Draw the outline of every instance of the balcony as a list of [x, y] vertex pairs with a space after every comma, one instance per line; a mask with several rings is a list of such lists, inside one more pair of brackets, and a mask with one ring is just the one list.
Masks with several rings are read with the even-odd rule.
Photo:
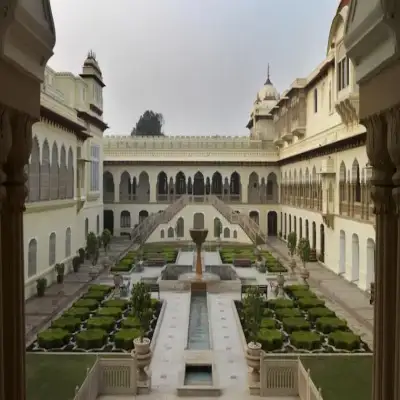
[[284, 144], [284, 140], [280, 137], [276, 137], [278, 138], [274, 139], [273, 143], [278, 147], [282, 147]]
[[301, 118], [295, 118], [297, 119], [293, 119], [291, 125], [291, 131], [292, 135], [297, 137], [300, 139], [304, 137], [306, 130], [306, 125], [305, 121], [303, 122]]
[[341, 117], [342, 121], [345, 125], [350, 125], [354, 123], [358, 123], [359, 119], [359, 93], [350, 90], [350, 86], [341, 90], [338, 94], [338, 99], [335, 104], [335, 108], [337, 112]]
[[284, 131], [281, 136], [281, 139], [286, 142], [291, 143], [293, 139], [293, 135], [292, 133], [288, 131]]

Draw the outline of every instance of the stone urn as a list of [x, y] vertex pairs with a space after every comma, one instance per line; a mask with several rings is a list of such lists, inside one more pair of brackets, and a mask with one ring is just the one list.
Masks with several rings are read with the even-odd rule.
[[260, 382], [260, 367], [261, 353], [262, 347], [260, 343], [256, 342], [251, 342], [247, 344], [246, 358], [247, 364], [249, 368], [252, 368], [251, 377], [251, 382], [256, 383]]
[[98, 273], [96, 266], [90, 266], [89, 269], [89, 277], [93, 280], [97, 277]]
[[308, 280], [310, 276], [310, 273], [308, 269], [304, 267], [301, 270], [300, 275], [303, 280], [304, 284], [307, 285], [308, 285]]
[[135, 356], [137, 360], [138, 371], [138, 375], [139, 381], [146, 381], [148, 377], [147, 373], [144, 369], [149, 367], [152, 357], [152, 353], [150, 349], [150, 339], [146, 338], [140, 338], [140, 337], [133, 340], [135, 351], [134, 349]]
[[278, 291], [278, 295], [282, 297], [284, 296], [284, 292], [283, 290], [285, 282], [285, 277], [284, 277], [281, 272], [277, 277], [277, 283]]

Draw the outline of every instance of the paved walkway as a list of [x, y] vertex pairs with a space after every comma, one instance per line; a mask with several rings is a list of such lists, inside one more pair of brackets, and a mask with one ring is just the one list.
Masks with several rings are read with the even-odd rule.
[[[367, 294], [354, 285], [318, 263], [308, 263], [307, 266], [310, 272], [310, 277], [309, 282], [310, 286], [315, 292], [326, 300], [330, 308], [348, 321], [353, 330], [359, 333], [368, 344], [372, 346], [373, 320], [373, 307], [369, 303], [369, 298]], [[272, 254], [288, 262], [290, 260], [286, 243], [278, 239], [269, 239], [267, 245], [263, 245], [264, 248], [272, 252]], [[299, 266], [302, 262], [296, 257]]]
[[193, 265], [193, 260], [194, 252], [192, 251], [182, 251], [180, 252], [179, 253], [176, 262], [176, 264], [181, 265]]
[[[44, 297], [40, 298], [35, 296], [27, 300], [25, 306], [25, 332], [26, 342], [29, 343], [33, 340], [38, 332], [42, 329], [56, 316], [63, 310], [76, 300], [75, 299], [83, 294], [89, 285], [93, 282], [89, 276], [89, 264], [83, 265], [77, 273], [72, 272], [65, 276], [63, 284], [53, 284], [47, 289]], [[116, 239], [111, 244], [107, 256], [110, 260], [119, 256], [132, 243], [128, 240], [122, 239]], [[108, 275], [108, 271], [103, 271], [100, 276]], [[102, 251], [100, 255], [100, 261], [105, 255]]]
[[210, 252], [206, 251], [204, 254], [204, 264], [207, 265], [221, 265], [222, 263], [221, 258], [219, 252]]

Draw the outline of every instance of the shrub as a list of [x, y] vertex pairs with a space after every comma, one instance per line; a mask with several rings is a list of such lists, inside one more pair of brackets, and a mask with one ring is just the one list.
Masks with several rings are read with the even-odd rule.
[[288, 299], [272, 299], [268, 301], [268, 307], [275, 310], [281, 308], [292, 308], [294, 307], [294, 303], [292, 300]]
[[106, 293], [110, 293], [112, 289], [112, 287], [107, 285], [98, 284], [94, 284], [89, 286], [88, 291], [102, 292]]
[[97, 349], [102, 348], [105, 344], [107, 340], [108, 335], [106, 331], [99, 329], [89, 329], [79, 332], [76, 336], [76, 341], [78, 348], [89, 350], [90, 349]]
[[102, 305], [104, 307], [111, 307], [116, 308], [125, 309], [128, 307], [129, 303], [128, 301], [121, 299], [113, 299], [105, 301]]
[[140, 321], [141, 325], [141, 335], [140, 337], [142, 342], [145, 333], [149, 326], [153, 313], [151, 306], [151, 294], [149, 286], [142, 282], [138, 282], [133, 285], [131, 298], [132, 308], [135, 317]]
[[297, 300], [298, 300], [301, 298], [315, 298], [317, 297], [316, 294], [309, 290], [298, 290], [294, 291], [290, 294]]
[[87, 308], [90, 310], [94, 310], [98, 308], [99, 303], [97, 300], [93, 299], [80, 299], [73, 304], [74, 307], [78, 307]]
[[105, 307], [98, 310], [97, 313], [98, 316], [112, 317], [115, 319], [120, 318], [122, 314], [122, 310], [120, 308], [116, 307]]
[[66, 330], [55, 328], [51, 328], [39, 333], [37, 337], [38, 343], [39, 346], [45, 349], [51, 349], [60, 348], [69, 343], [71, 334]]
[[312, 308], [308, 309], [308, 319], [311, 321], [315, 321], [319, 318], [324, 317], [334, 317], [336, 316], [334, 312], [331, 310], [325, 307], [318, 307], [316, 308]]
[[310, 329], [310, 323], [303, 318], [301, 317], [293, 317], [289, 318], [283, 318], [282, 322], [284, 330], [288, 333], [291, 333], [295, 331], [309, 331]]
[[129, 264], [119, 264], [111, 267], [111, 272], [129, 272], [132, 268], [132, 262]]
[[315, 332], [299, 331], [294, 331], [290, 336], [290, 340], [292, 345], [298, 349], [312, 350], [319, 349], [321, 346], [322, 339], [320, 335]]
[[129, 350], [133, 349], [134, 345], [133, 344], [133, 340], [137, 338], [141, 335], [140, 329], [121, 329], [121, 330], [117, 332], [114, 336], [114, 341], [115, 347], [120, 349]]
[[333, 345], [335, 348], [340, 349], [348, 350], [350, 351], [358, 349], [360, 347], [361, 341], [360, 337], [352, 332], [336, 331], [329, 334], [328, 339], [329, 344]]
[[83, 295], [82, 298], [87, 299], [91, 299], [98, 300], [99, 302], [103, 300], [105, 296], [105, 294], [104, 292], [94, 291], [89, 291]]
[[322, 317], [317, 320], [316, 325], [317, 330], [325, 334], [328, 334], [335, 331], [346, 330], [347, 328], [347, 322], [344, 320], [340, 319], [336, 317]]
[[90, 329], [100, 329], [109, 332], [114, 328], [116, 320], [112, 317], [106, 317], [94, 316], [90, 318], [89, 318], [87, 322], [87, 328]]
[[277, 324], [276, 320], [275, 320], [271, 318], [264, 318], [261, 320], [261, 324], [260, 328], [263, 329], [275, 329], [277, 328]]
[[306, 298], [301, 298], [298, 300], [298, 304], [301, 309], [306, 310], [313, 308], [325, 307], [325, 303], [322, 299], [316, 298], [310, 298], [304, 297]]
[[309, 287], [306, 285], [298, 284], [294, 284], [292, 285], [288, 285], [284, 287], [284, 290], [290, 295], [295, 291], [309, 291]]
[[275, 329], [261, 329], [258, 334], [257, 338], [257, 342], [261, 344], [264, 351], [271, 351], [281, 349], [283, 345], [283, 339], [282, 334], [279, 330]]
[[121, 326], [124, 328], [134, 328], [139, 329], [141, 325], [139, 320], [135, 317], [129, 317], [123, 320], [122, 321]]
[[273, 273], [278, 273], [287, 272], [287, 268], [282, 265], [282, 264], [276, 262], [273, 264], [267, 264], [267, 268], [268, 272]]
[[82, 322], [80, 318], [78, 317], [70, 317], [64, 316], [57, 319], [52, 322], [51, 327], [54, 329], [59, 328], [57, 329], [62, 329], [71, 333], [76, 332], [79, 328]]
[[91, 311], [90, 310], [89, 308], [83, 307], [72, 307], [66, 311], [63, 315], [63, 317], [74, 317], [79, 318], [82, 322], [82, 320], [86, 320], [89, 316]]
[[264, 308], [263, 311], [263, 317], [273, 317], [274, 315], [273, 311], [269, 308]]
[[277, 308], [275, 312], [278, 319], [282, 320], [284, 318], [298, 317], [302, 317], [302, 313], [299, 309], [295, 308]]
[[160, 300], [152, 298], [151, 301], [151, 308], [156, 311], [160, 310], [162, 305], [162, 302]]

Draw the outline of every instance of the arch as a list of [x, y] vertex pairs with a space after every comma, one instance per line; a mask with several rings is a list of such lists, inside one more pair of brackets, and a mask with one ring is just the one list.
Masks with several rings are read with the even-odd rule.
[[37, 273], [37, 240], [32, 238], [29, 242], [28, 247], [28, 278], [35, 276]]
[[50, 171], [50, 198], [51, 200], [55, 200], [59, 198], [59, 172], [58, 151], [58, 147], [56, 142], [54, 142], [52, 148], [51, 158]]
[[161, 229], [160, 234], [160, 238], [163, 239], [165, 238], [165, 233], [164, 229]]
[[167, 231], [167, 234], [168, 238], [174, 238], [174, 228], [170, 226]]
[[86, 240], [87, 237], [89, 232], [89, 221], [87, 217], [85, 220], [85, 230], [84, 235], [85, 233], [84, 239]]
[[157, 179], [156, 187], [157, 199], [160, 200], [167, 200], [168, 196], [168, 179], [167, 174], [163, 171], [162, 171], [158, 174]]
[[[114, 178], [111, 172], [107, 171], [106, 170], [103, 174], [103, 202], [105, 203], [110, 202], [114, 202], [115, 200], [115, 191]], [[122, 181], [122, 177], [121, 175], [121, 179]]]
[[367, 240], [367, 260], [366, 281], [366, 286], [367, 290], [369, 288], [371, 283], [375, 281], [375, 242], [373, 239], [369, 238]]
[[97, 215], [96, 220], [96, 230], [98, 236], [100, 233], [100, 217], [101, 216]]
[[341, 230], [340, 233], [340, 240], [339, 265], [339, 269], [338, 273], [343, 275], [346, 271], [346, 236], [345, 231]]
[[203, 196], [205, 193], [205, 186], [204, 175], [199, 171], [194, 175], [193, 182], [193, 195], [196, 196]]
[[139, 224], [143, 222], [149, 215], [148, 211], [146, 210], [141, 210], [139, 213]]
[[353, 234], [352, 237], [352, 260], [351, 277], [351, 281], [356, 283], [359, 279], [359, 238], [357, 234]]
[[186, 184], [186, 179], [185, 174], [181, 171], [180, 171], [176, 174], [175, 181], [175, 191], [176, 195], [181, 195], [186, 194], [186, 189], [187, 191]]
[[258, 226], [259, 224], [259, 212], [255, 210], [249, 212], [249, 216]]
[[207, 195], [211, 194], [211, 185], [210, 178], [208, 177], [206, 178], [205, 189], [205, 194]]
[[42, 159], [40, 169], [40, 200], [50, 200], [50, 154], [49, 145], [47, 139], [43, 142]]
[[305, 221], [305, 226], [306, 236], [305, 236], [308, 241], [309, 239], [309, 222], [307, 218]]
[[49, 237], [49, 266], [51, 266], [55, 264], [56, 262], [56, 233], [54, 232], [52, 232]]
[[352, 166], [352, 172], [351, 176], [352, 178], [352, 182], [354, 185], [354, 202], [361, 202], [361, 186], [360, 169], [359, 164], [357, 159], [354, 159]]
[[205, 223], [204, 213], [195, 213], [193, 216], [193, 229], [204, 229]]
[[222, 232], [218, 229], [221, 227], [222, 227], [222, 223], [220, 219], [217, 217], [215, 217], [214, 220], [213, 229], [214, 227], [214, 236], [215, 238], [219, 238]]
[[233, 233], [233, 238], [236, 239], [237, 239], [238, 234], [237, 236], [237, 230], [234, 230]]
[[303, 236], [303, 221], [301, 217], [299, 219], [299, 238], [300, 240]]
[[230, 189], [229, 187], [230, 193], [230, 200], [233, 201], [240, 201], [241, 197], [241, 178], [239, 173], [235, 171], [231, 174], [230, 179]]
[[103, 219], [104, 229], [106, 229], [110, 231], [112, 235], [114, 232], [114, 212], [111, 210], [104, 210], [103, 215]]
[[63, 145], [61, 146], [60, 157], [59, 179], [59, 198], [62, 199], [66, 199], [67, 197], [67, 185], [68, 175], [67, 166], [66, 153], [65, 146]]
[[121, 175], [120, 179], [119, 190], [119, 198], [120, 202], [125, 203], [130, 201], [131, 197], [131, 193], [132, 189], [131, 184], [131, 179], [130, 174], [126, 171], [124, 171]]
[[223, 182], [222, 175], [217, 171], [212, 175], [211, 184], [211, 192], [212, 194], [221, 195], [223, 194]]
[[125, 210], [123, 210], [120, 215], [120, 227], [123, 228], [130, 228], [131, 226], [131, 215], [129, 211]]
[[277, 236], [277, 212], [273, 211], [269, 211], [267, 215], [268, 234], [268, 236]]
[[136, 194], [138, 198], [137, 199], [139, 203], [148, 203], [150, 199], [150, 181], [149, 176], [146, 171], [142, 171], [139, 176], [137, 188], [136, 187], [137, 192]]
[[184, 236], [184, 221], [183, 217], [179, 217], [176, 223], [176, 236], [180, 238], [183, 238]]
[[252, 204], [256, 204], [260, 203], [260, 190], [259, 177], [257, 173], [253, 171], [250, 175], [249, 177], [248, 188], [248, 203]]
[[29, 201], [33, 202], [40, 201], [40, 149], [38, 140], [35, 135], [32, 142], [32, 148], [30, 161], [29, 168]]
[[65, 257], [67, 258], [71, 256], [71, 229], [69, 226], [66, 230], [65, 241]]
[[273, 172], [272, 172], [268, 174], [267, 178], [266, 193], [267, 201], [275, 203], [279, 202], [278, 201], [278, 191], [279, 193], [278, 186], [277, 175]]
[[296, 236], [298, 236], [297, 231], [297, 218], [295, 215], [293, 218], [293, 230], [296, 234]]
[[74, 158], [73, 151], [71, 147], [69, 147], [68, 152], [68, 160], [67, 173], [66, 186], [67, 198], [72, 199], [74, 198], [74, 185], [75, 181], [74, 164]]
[[316, 249], [316, 224], [313, 220], [312, 225], [312, 249]]
[[225, 239], [230, 238], [230, 229], [227, 227], [225, 227], [223, 233], [224, 240]]
[[321, 259], [320, 259], [323, 263], [325, 260], [325, 232], [324, 225], [322, 224], [320, 224], [320, 253]]

